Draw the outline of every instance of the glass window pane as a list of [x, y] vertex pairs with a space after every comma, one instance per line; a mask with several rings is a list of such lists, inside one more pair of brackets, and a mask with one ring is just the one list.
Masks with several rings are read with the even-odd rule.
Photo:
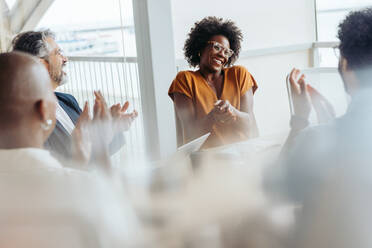
[[350, 11], [372, 6], [372, 0], [336, 0], [338, 1], [330, 0], [316, 0], [317, 12], [317, 23], [318, 37], [318, 41], [337, 41], [337, 33], [338, 25], [346, 16]]
[[128, 0], [109, 0], [105, 1], [97, 0], [83, 0], [79, 1], [71, 0], [55, 0], [53, 4], [40, 21], [37, 28], [42, 29], [48, 28], [55, 32], [57, 36], [57, 42], [62, 48], [68, 56], [136, 56], [135, 36], [132, 6], [132, 1]]
[[317, 9], [320, 10], [340, 9], [345, 8], [359, 8], [367, 6], [372, 5], [372, 1], [370, 0], [336, 0], [338, 1], [332, 0], [318, 0], [316, 1], [317, 5]]
[[5, 1], [7, 4], [9, 9], [13, 9], [12, 8], [14, 5], [16, 1], [17, 0], [5, 0]]
[[340, 22], [344, 19], [348, 12], [349, 11], [338, 11], [336, 12], [330, 12], [318, 13], [317, 17], [318, 31], [318, 41], [338, 41], [337, 36], [338, 26]]

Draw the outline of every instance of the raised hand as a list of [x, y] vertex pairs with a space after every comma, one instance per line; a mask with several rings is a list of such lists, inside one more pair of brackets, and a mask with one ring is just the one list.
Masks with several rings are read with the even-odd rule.
[[80, 164], [84, 165], [88, 163], [90, 159], [92, 150], [92, 146], [91, 139], [89, 131], [89, 127], [91, 120], [89, 114], [89, 106], [87, 102], [86, 102], [83, 110], [78, 120], [72, 133], [72, 156], [74, 160]]
[[95, 97], [96, 97], [94, 107], [94, 114], [92, 122], [92, 125], [91, 125], [94, 130], [92, 133], [94, 134], [94, 138], [99, 140], [95, 143], [97, 143], [104, 142], [106, 146], [112, 141], [114, 133], [113, 128], [113, 121], [110, 110], [108, 108], [105, 100], [100, 91], [94, 91]]
[[105, 100], [101, 93], [95, 91], [94, 93], [96, 97], [93, 112], [93, 119], [89, 115], [89, 108], [86, 102], [84, 108], [80, 116], [72, 133], [72, 151], [74, 160], [80, 164], [84, 165], [91, 161], [105, 169], [110, 169], [110, 161], [108, 149], [109, 144], [112, 140], [113, 136], [113, 127], [111, 114], [108, 108]]
[[311, 108], [311, 101], [307, 88], [304, 74], [301, 74], [300, 70], [294, 68], [291, 72], [289, 76], [289, 80], [290, 84], [292, 97], [293, 101], [294, 113], [295, 115], [304, 119], [308, 119], [310, 114]]
[[333, 107], [331, 103], [322, 95], [314, 88], [309, 85], [307, 85], [307, 89], [309, 93], [312, 104], [317, 115], [318, 121], [318, 123], [326, 123], [334, 119], [336, 115]]
[[134, 112], [128, 113], [126, 112], [129, 106], [129, 102], [127, 100], [122, 107], [119, 103], [112, 106], [111, 106], [110, 110], [113, 120], [114, 128], [115, 132], [121, 132], [129, 130], [130, 127], [133, 121], [137, 118], [138, 114], [136, 110], [132, 111]]

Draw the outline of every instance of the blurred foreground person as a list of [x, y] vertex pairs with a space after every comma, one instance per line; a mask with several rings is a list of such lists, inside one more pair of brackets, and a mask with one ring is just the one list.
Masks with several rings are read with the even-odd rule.
[[[371, 171], [372, 157], [372, 31], [372, 9], [368, 8], [360, 11], [351, 12], [339, 26], [338, 34], [340, 55], [339, 64], [339, 72], [343, 80], [346, 92], [350, 95], [351, 101], [346, 114], [325, 125], [303, 129], [307, 127], [311, 104], [311, 93], [303, 75], [297, 70], [293, 70], [290, 77], [294, 102], [295, 115], [291, 121], [291, 131], [285, 152], [284, 167], [285, 181], [289, 198], [303, 206], [302, 210], [299, 214], [297, 233], [293, 247], [371, 247], [371, 241], [369, 233], [372, 220], [370, 212], [371, 207], [370, 194], [372, 190], [372, 175]], [[330, 110], [328, 104], [319, 104], [317, 110], [326, 113]]]
[[170, 86], [168, 93], [174, 103], [177, 116], [180, 121], [180, 134], [179, 138], [183, 138], [184, 144], [209, 132], [212, 132], [203, 147], [208, 148], [237, 142], [258, 136], [258, 130], [253, 109], [253, 95], [257, 88], [256, 81], [244, 66], [233, 66], [239, 55], [241, 44], [242, 34], [234, 22], [215, 17], [207, 17], [196, 23], [191, 30], [184, 46], [185, 56], [190, 66], [199, 68], [195, 71], [180, 71]]
[[[13, 40], [13, 50], [28, 53], [39, 58], [47, 69], [51, 78], [51, 84], [54, 90], [67, 82], [67, 75], [64, 69], [68, 60], [55, 40], [55, 35], [49, 30], [43, 31], [30, 31], [18, 34]], [[69, 94], [59, 92], [55, 92], [58, 102], [56, 110], [57, 123], [54, 129], [46, 143], [46, 148], [59, 158], [70, 160], [74, 152], [71, 143], [71, 135], [75, 128], [78, 119], [82, 112], [75, 98]], [[118, 151], [125, 142], [122, 132], [129, 130], [132, 122], [137, 116], [137, 112], [127, 113], [129, 101], [122, 105], [116, 104], [111, 107], [111, 113], [115, 124], [114, 129], [114, 135], [110, 147], [110, 153], [112, 154]]]
[[[291, 183], [290, 191], [296, 199], [304, 198], [313, 190], [321, 185], [335, 169], [345, 166], [354, 166], [358, 169], [357, 164], [368, 162], [372, 162], [372, 154], [369, 149], [372, 145], [372, 35], [372, 9], [366, 9], [361, 11], [351, 12], [339, 26], [338, 37], [340, 41], [340, 50], [339, 71], [344, 83], [345, 89], [352, 99], [346, 114], [330, 123], [301, 131], [309, 125], [308, 119], [311, 105], [308, 89], [304, 76], [300, 76], [299, 71], [293, 70], [291, 74], [291, 80], [294, 103], [295, 116], [292, 116], [291, 125], [291, 133], [298, 133], [298, 136], [291, 140], [288, 153], [289, 158], [288, 165], [288, 177]], [[327, 112], [329, 108], [325, 105], [322, 112]]]
[[[0, 247], [123, 247], [132, 247], [132, 241], [136, 236], [136, 219], [127, 204], [123, 203], [108, 184], [101, 176], [65, 168], [42, 147], [54, 128], [55, 123], [56, 99], [51, 86], [49, 74], [43, 65], [35, 58], [25, 54], [13, 52], [0, 54], [0, 182], [1, 207], [0, 216]], [[90, 160], [91, 151], [84, 140], [85, 135], [80, 126], [88, 123], [87, 105], [79, 121], [74, 136], [76, 150], [80, 152], [80, 158]], [[107, 157], [107, 141], [100, 139], [102, 146], [98, 147], [93, 146], [96, 161], [105, 162], [101, 157]], [[103, 114], [107, 111], [98, 98], [94, 118], [96, 123], [105, 122]], [[99, 166], [108, 172], [108, 164]]]

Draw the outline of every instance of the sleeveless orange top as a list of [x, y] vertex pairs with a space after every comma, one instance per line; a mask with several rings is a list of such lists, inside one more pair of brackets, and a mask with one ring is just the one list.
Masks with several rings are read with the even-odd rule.
[[[190, 98], [193, 102], [195, 110], [195, 118], [197, 119], [205, 117], [214, 107], [214, 105], [218, 99], [215, 93], [206, 81], [199, 71], [183, 71], [179, 72], [169, 88], [168, 95], [174, 100], [173, 93], [180, 93]], [[224, 68], [224, 81], [220, 100], [228, 100], [236, 109], [240, 110], [240, 99], [248, 90], [252, 89], [254, 94], [257, 88], [257, 85], [255, 80], [245, 67], [241, 66], [234, 66], [232, 67]], [[248, 138], [245, 133], [228, 126], [213, 125], [211, 132], [211, 134], [203, 147], [204, 148], [212, 147], [227, 144], [238, 142]]]

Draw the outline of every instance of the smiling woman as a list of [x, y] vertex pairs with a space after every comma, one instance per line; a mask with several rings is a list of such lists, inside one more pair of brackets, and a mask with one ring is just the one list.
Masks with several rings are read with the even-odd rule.
[[184, 48], [185, 56], [190, 65], [199, 69], [195, 71], [185, 71], [179, 72], [171, 85], [168, 93], [174, 102], [177, 116], [181, 126], [178, 131], [183, 140], [179, 144], [186, 143], [206, 133], [212, 132], [203, 147], [207, 148], [237, 142], [258, 136], [258, 130], [253, 111], [253, 94], [258, 87], [252, 75], [242, 66], [232, 66], [238, 57], [242, 38], [242, 33], [232, 21], [214, 17], [207, 17], [194, 25], [190, 32]]

